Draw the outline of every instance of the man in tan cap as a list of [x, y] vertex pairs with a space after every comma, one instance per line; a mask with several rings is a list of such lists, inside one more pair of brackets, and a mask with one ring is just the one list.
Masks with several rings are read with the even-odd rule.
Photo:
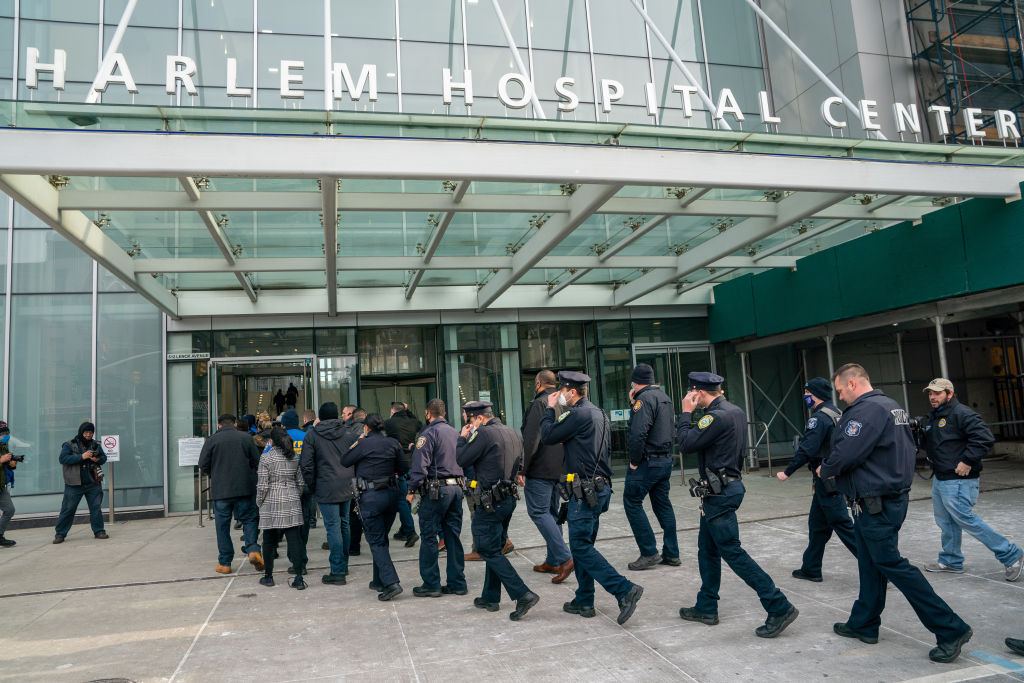
[[973, 508], [977, 501], [982, 458], [994, 444], [994, 437], [979, 415], [955, 398], [953, 384], [946, 378], [936, 378], [924, 389], [932, 407], [924, 427], [922, 443], [934, 473], [932, 498], [935, 520], [941, 531], [942, 548], [936, 563], [926, 564], [925, 569], [931, 572], [963, 573], [963, 555], [961, 551], [962, 531], [966, 531], [986, 546], [1004, 566], [1006, 581], [1019, 581], [1024, 567], [1024, 551], [996, 532], [974, 513]]

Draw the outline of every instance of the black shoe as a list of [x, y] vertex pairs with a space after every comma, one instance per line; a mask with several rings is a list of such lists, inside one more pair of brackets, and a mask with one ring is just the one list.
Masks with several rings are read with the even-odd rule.
[[403, 592], [403, 590], [400, 584], [396, 582], [384, 588], [378, 595], [378, 600], [383, 601], [389, 601], [398, 595]]
[[620, 612], [617, 618], [617, 623], [620, 625], [624, 624], [632, 615], [638, 602], [642, 596], [644, 588], [641, 586], [634, 584], [632, 588], [618, 601]]
[[496, 612], [499, 608], [499, 603], [495, 602], [489, 602], [485, 601], [482, 597], [477, 597], [479, 598], [474, 598], [473, 602], [474, 606], [478, 608], [485, 609], [490, 612]]
[[0, 535], [0, 547], [10, 547], [16, 545], [15, 541], [7, 539], [2, 535]]
[[412, 590], [414, 596], [419, 597], [430, 597], [434, 598], [441, 597], [442, 593], [442, 589], [433, 589], [422, 586], [415, 586]]
[[297, 590], [304, 590], [308, 587], [301, 575], [296, 575], [289, 583], [289, 585]]
[[326, 584], [339, 585], [344, 585], [348, 582], [344, 574], [336, 574], [330, 573], [322, 577], [322, 583]]
[[392, 539], [400, 541], [402, 541], [406, 540], [407, 536], [407, 535], [400, 532], [395, 532], [397, 533], [393, 534]]
[[679, 557], [667, 557], [663, 555], [659, 564], [671, 566], [676, 567], [681, 566], [681, 561]]
[[642, 555], [636, 560], [628, 564], [628, 569], [635, 571], [644, 570], [657, 565], [661, 562], [661, 555], [657, 553], [650, 555]]
[[517, 621], [523, 618], [529, 610], [539, 602], [539, 596], [529, 590], [516, 600], [516, 609], [509, 614], [512, 621]]
[[775, 616], [769, 616], [763, 626], [758, 627], [755, 631], [755, 635], [764, 638], [772, 638], [776, 637], [790, 624], [796, 619], [799, 614], [798, 610], [792, 605], [785, 613]]
[[420, 537], [414, 532], [405, 538], [405, 547], [410, 548], [415, 546]]
[[574, 601], [563, 603], [563, 611], [571, 614], [575, 614], [585, 618], [591, 618], [596, 616], [596, 610], [592, 605], [588, 606], [584, 605], [579, 605]]
[[1006, 638], [1004, 642], [1008, 649], [1012, 651], [1017, 654], [1024, 655], [1024, 640], [1011, 638]]
[[809, 581], [822, 583], [823, 579], [820, 575], [816, 576], [809, 574], [805, 572], [802, 569], [792, 570], [792, 576], [795, 578]]
[[275, 581], [271, 575], [266, 575], [259, 580], [259, 583], [264, 586], [271, 587], [275, 586]]
[[[287, 573], [292, 575], [296, 574], [296, 571], [294, 566], [290, 566], [287, 571], [289, 572]], [[302, 575], [306, 575], [308, 574], [308, 570], [304, 568], [302, 571]]]
[[102, 532], [97, 533], [94, 535], [96, 539], [99, 539], [104, 540], [109, 539], [109, 535], [104, 531], [100, 531]]
[[330, 550], [329, 545], [326, 541], [324, 542], [323, 542], [321, 547], [323, 551], [324, 550]]
[[348, 553], [350, 557], [353, 556], [359, 556], [361, 553], [359, 548], [353, 549], [355, 550], [350, 549], [349, 553]]
[[702, 623], [711, 626], [719, 624], [719, 616], [716, 614], [702, 613], [694, 607], [684, 607], [679, 610], [679, 615], [681, 619]]
[[448, 585], [444, 585], [441, 589], [441, 593], [445, 595], [454, 595], [463, 596], [468, 593], [468, 589], [455, 589]]
[[242, 522], [238, 521], [237, 520], [234, 524], [234, 530], [238, 530], [242, 529]]
[[838, 622], [833, 625], [833, 629], [835, 633], [841, 636], [849, 638], [854, 638], [858, 639], [862, 642], [869, 644], [876, 644], [878, 641], [878, 635], [871, 636], [857, 631], [851, 628], [845, 622]]
[[372, 581], [371, 581], [368, 586], [369, 589], [375, 591], [379, 593], [383, 591], [384, 587]]
[[969, 629], [954, 641], [939, 644], [929, 652], [929, 659], [939, 663], [950, 663], [957, 659], [960, 655], [962, 646], [968, 642], [973, 635], [973, 631]]

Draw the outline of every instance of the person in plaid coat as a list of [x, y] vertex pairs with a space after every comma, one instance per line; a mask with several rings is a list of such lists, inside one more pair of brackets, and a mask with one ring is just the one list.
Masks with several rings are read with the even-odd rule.
[[275, 552], [283, 535], [287, 539], [288, 557], [297, 572], [290, 585], [299, 590], [305, 589], [306, 585], [302, 577], [307, 561], [306, 549], [301, 537], [303, 518], [301, 503], [301, 492], [305, 484], [291, 438], [283, 427], [275, 425], [270, 434], [270, 448], [260, 459], [258, 470], [257, 501], [260, 510], [259, 527], [263, 533], [265, 556], [265, 573], [259, 584], [266, 586], [274, 586], [273, 569]]

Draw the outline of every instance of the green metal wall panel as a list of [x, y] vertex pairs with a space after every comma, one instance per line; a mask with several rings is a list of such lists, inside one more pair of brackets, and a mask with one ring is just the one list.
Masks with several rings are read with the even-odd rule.
[[831, 249], [800, 259], [797, 270], [779, 268], [757, 275], [753, 294], [758, 336], [765, 336], [784, 331], [818, 324], [824, 320], [834, 320], [844, 317], [842, 309], [835, 251]]
[[961, 204], [966, 252], [966, 267], [971, 291], [981, 291], [1024, 283], [1024, 201], [1017, 201], [1009, 204], [999, 199], [977, 199]]
[[756, 333], [756, 326], [753, 288], [754, 274], [748, 274], [720, 284], [714, 288], [715, 304], [711, 306], [709, 313], [709, 334], [712, 341], [717, 341], [745, 337]]

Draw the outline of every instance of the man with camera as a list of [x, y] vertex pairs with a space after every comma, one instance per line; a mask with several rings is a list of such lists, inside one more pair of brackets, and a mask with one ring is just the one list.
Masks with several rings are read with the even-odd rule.
[[95, 426], [90, 422], [84, 422], [80, 426], [75, 437], [62, 445], [59, 461], [62, 466], [65, 489], [61, 510], [56, 525], [53, 544], [62, 544], [73, 523], [75, 514], [82, 497], [86, 498], [90, 516], [90, 524], [96, 539], [110, 538], [105, 531], [101, 507], [103, 495], [102, 486], [103, 473], [100, 467], [106, 462], [107, 458], [100, 445], [94, 438]]
[[962, 534], [965, 530], [988, 548], [1005, 568], [1006, 581], [1019, 581], [1024, 569], [1024, 551], [991, 528], [973, 510], [978, 498], [982, 457], [988, 453], [995, 440], [980, 415], [956, 399], [953, 384], [946, 378], [935, 378], [925, 388], [932, 409], [923, 428], [922, 443], [933, 471], [932, 500], [935, 520], [941, 531], [941, 551], [936, 562], [924, 566], [928, 572], [963, 573]]
[[822, 561], [825, 548], [834, 531], [840, 540], [855, 557], [857, 553], [852, 523], [845, 501], [836, 488], [834, 480], [821, 480], [815, 472], [829, 452], [834, 428], [842, 414], [832, 402], [832, 384], [824, 378], [815, 376], [806, 383], [803, 399], [811, 413], [793, 459], [783, 472], [779, 472], [776, 476], [779, 481], [785, 481], [806, 463], [812, 474], [812, 502], [808, 517], [809, 543], [803, 555], [801, 567], [791, 572], [795, 578], [816, 582], [822, 582]]
[[7, 445], [10, 438], [10, 431], [6, 422], [0, 420], [0, 548], [15, 546], [16, 542], [5, 537], [6, 530], [15, 512], [14, 506], [10, 491], [14, 483], [14, 475], [13, 470], [17, 468], [17, 463], [24, 461], [24, 455], [15, 455], [10, 453]]
[[[694, 606], [680, 608], [681, 619], [712, 625], [719, 624], [718, 607], [722, 560], [755, 591], [768, 615], [766, 622], [754, 631], [759, 638], [775, 638], [796, 619], [799, 613], [769, 576], [741, 546], [736, 512], [743, 500], [746, 491], [740, 477], [744, 453], [747, 446], [747, 418], [742, 410], [725, 399], [721, 387], [722, 377], [709, 372], [690, 372], [689, 379], [692, 387], [682, 401], [682, 413], [676, 424], [679, 450], [685, 453], [697, 453], [701, 482], [690, 479], [690, 494], [701, 499], [701, 514], [698, 539], [698, 564], [702, 583]], [[691, 414], [699, 406], [706, 411], [695, 425], [691, 425]]]

